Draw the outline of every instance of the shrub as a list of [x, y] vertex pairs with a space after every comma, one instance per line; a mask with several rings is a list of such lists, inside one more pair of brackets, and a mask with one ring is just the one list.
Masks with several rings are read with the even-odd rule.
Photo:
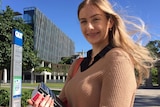
[[[1, 89], [0, 92], [0, 106], [9, 106], [10, 95], [8, 91], [4, 89]], [[21, 103], [21, 107], [25, 107], [29, 104], [25, 101], [27, 101], [27, 99], [31, 98], [32, 90], [25, 90], [27, 91], [22, 91]]]
[[0, 92], [0, 106], [9, 106], [9, 92], [7, 90], [3, 89], [1, 89]]
[[28, 101], [26, 100], [31, 98], [32, 90], [26, 90], [28, 91], [23, 91], [22, 93], [21, 102], [21, 106], [23, 107], [25, 107], [29, 104], [25, 101]]

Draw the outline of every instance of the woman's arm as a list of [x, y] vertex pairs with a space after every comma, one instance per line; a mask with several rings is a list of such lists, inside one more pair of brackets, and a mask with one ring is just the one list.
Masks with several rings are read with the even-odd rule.
[[110, 62], [106, 65], [106, 71], [104, 76], [103, 76], [101, 93], [100, 102], [100, 107], [104, 107], [102, 106], [109, 107], [132, 107], [133, 105], [132, 106], [134, 99], [135, 93], [137, 85], [136, 83], [136, 79], [135, 77], [133, 63], [132, 63], [130, 58], [127, 53], [120, 49], [119, 49], [110, 53], [110, 54], [107, 58], [108, 61], [106, 62]]

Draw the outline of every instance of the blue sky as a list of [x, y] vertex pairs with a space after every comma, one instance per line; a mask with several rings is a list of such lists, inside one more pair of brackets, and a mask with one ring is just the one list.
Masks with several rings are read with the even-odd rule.
[[[85, 51], [85, 52], [90, 49], [91, 49], [91, 45], [86, 41], [81, 32], [81, 31], [77, 17], [77, 10], [78, 4], [83, 0], [2, 0], [2, 9], [5, 10], [8, 5], [15, 11], [17, 11], [23, 13], [23, 9], [26, 7], [36, 7], [46, 16], [59, 28], [60, 28], [62, 32], [63, 32], [70, 38], [74, 41], [75, 45], [75, 52]], [[160, 39], [160, 5], [160, 0], [110, 0], [111, 2], [115, 7], [115, 9], [120, 10], [124, 10], [128, 15], [132, 15], [137, 16], [144, 20], [144, 22], [147, 24], [150, 34], [151, 32], [152, 38], [150, 39], [155, 40]]]

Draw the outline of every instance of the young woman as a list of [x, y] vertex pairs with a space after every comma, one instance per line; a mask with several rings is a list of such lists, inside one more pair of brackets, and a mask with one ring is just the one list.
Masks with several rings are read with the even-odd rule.
[[[66, 81], [65, 85], [62, 90], [59, 96], [60, 100], [63, 102], [67, 101], [70, 107], [133, 107], [135, 97], [136, 89], [140, 85], [142, 78], [148, 74], [148, 68], [152, 63], [152, 57], [150, 57], [149, 51], [144, 47], [133, 41], [131, 37], [131, 33], [138, 33], [134, 31], [139, 31], [142, 33], [149, 34], [141, 26], [125, 20], [118, 14], [114, 11], [111, 5], [108, 0], [85, 0], [78, 6], [78, 17], [80, 24], [82, 32], [87, 41], [92, 45], [92, 50], [88, 51], [87, 55], [82, 62], [75, 76], [73, 77], [71, 76], [75, 65], [76, 65], [76, 60], [72, 65], [69, 71], [69, 74]], [[52, 107], [54, 102], [49, 96], [45, 97], [43, 101], [41, 101], [42, 96], [40, 96], [37, 101], [33, 103], [30, 99], [28, 103], [36, 107], [40, 106], [41, 107]], [[128, 23], [126, 26], [126, 22]]]

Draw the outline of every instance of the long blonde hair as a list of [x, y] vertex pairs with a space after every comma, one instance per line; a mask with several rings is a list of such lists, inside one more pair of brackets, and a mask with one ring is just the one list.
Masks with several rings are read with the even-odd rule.
[[107, 17], [109, 16], [111, 20], [112, 20], [114, 24], [113, 25], [112, 30], [110, 30], [108, 35], [112, 37], [109, 37], [109, 41], [114, 47], [118, 47], [121, 48], [127, 52], [131, 58], [134, 64], [135, 70], [136, 75], [137, 73], [137, 85], [139, 86], [144, 78], [148, 77], [149, 75], [149, 68], [151, 67], [153, 59], [150, 54], [150, 53], [147, 48], [146, 48], [138, 43], [135, 42], [131, 36], [136, 35], [140, 36], [145, 34], [149, 36], [150, 36], [148, 32], [146, 31], [145, 26], [145, 25], [141, 19], [134, 17], [128, 17], [131, 18], [139, 19], [137, 20], [141, 23], [140, 24], [127, 20], [123, 18], [117, 13], [114, 10], [108, 0], [85, 0], [79, 5], [78, 10], [78, 19], [79, 17], [79, 13], [82, 8], [87, 4], [95, 5], [96, 6], [102, 10], [104, 12], [105, 12]]

